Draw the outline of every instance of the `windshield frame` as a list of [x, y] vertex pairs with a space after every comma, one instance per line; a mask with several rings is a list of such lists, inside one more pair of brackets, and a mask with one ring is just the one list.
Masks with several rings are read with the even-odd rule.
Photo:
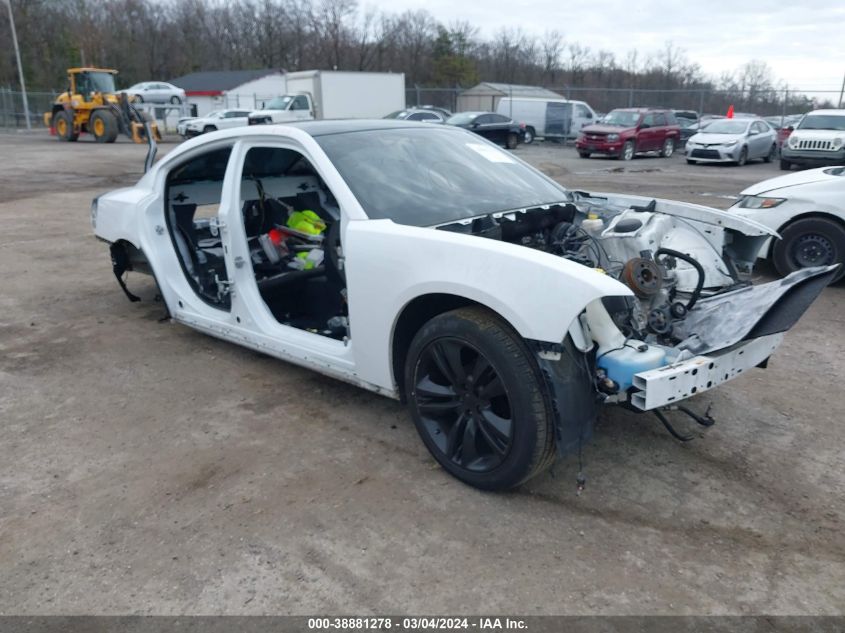
[[460, 113], [456, 113], [446, 119], [446, 124], [454, 126], [470, 125], [479, 117], [485, 113], [477, 112], [462, 112]]
[[510, 152], [457, 126], [437, 126], [433, 130], [415, 126], [339, 132], [313, 137], [358, 203], [367, 218], [374, 220], [388, 219], [398, 224], [423, 227], [434, 227], [446, 224], [470, 222], [474, 218], [492, 216], [568, 202], [572, 196], [565, 187]]
[[[282, 95], [274, 98], [264, 104], [261, 110], [287, 110], [289, 105], [292, 104], [295, 97], [290, 95]], [[278, 106], [273, 104], [276, 103], [281, 104]]]
[[88, 84], [92, 89], [84, 94], [89, 94], [93, 92], [97, 92], [105, 94], [112, 94], [117, 92], [115, 84], [115, 73], [103, 71], [83, 71], [76, 74], [74, 78], [74, 89], [77, 93], [82, 94], [80, 91], [80, 81], [84, 75]]
[[[810, 113], [805, 115], [795, 128], [797, 130], [830, 131], [842, 132], [845, 131], [845, 115], [829, 114], [814, 114]], [[839, 126], [825, 127], [806, 127], [805, 124], [811, 119], [821, 119], [827, 121], [836, 121]]]
[[[613, 127], [628, 128], [633, 128], [639, 125], [644, 115], [642, 112], [622, 109], [615, 109], [606, 114], [599, 123], [601, 125], [605, 125]], [[619, 118], [627, 120], [616, 121], [612, 121], [611, 118], [615, 113]]]
[[[709, 134], [733, 135], [740, 136], [747, 133], [750, 126], [756, 119], [717, 119], [709, 122], [703, 132]], [[718, 127], [722, 125], [738, 125], [743, 127], [737, 131], [716, 131], [709, 129], [713, 127]]]

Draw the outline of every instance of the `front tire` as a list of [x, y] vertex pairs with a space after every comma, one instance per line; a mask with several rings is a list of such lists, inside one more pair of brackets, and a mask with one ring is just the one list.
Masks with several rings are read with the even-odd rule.
[[792, 166], [791, 162], [787, 160], [781, 159], [780, 162], [780, 169], [784, 171], [790, 171]]
[[621, 160], [629, 161], [633, 159], [635, 154], [635, 146], [633, 140], [629, 140], [624, 143], [620, 156]]
[[736, 162], [736, 166], [743, 166], [747, 163], [748, 157], [748, 151], [747, 147], [743, 147], [738, 158]]
[[584, 159], [590, 158], [591, 155], [590, 152], [579, 151], [578, 153], [581, 158], [586, 158]]
[[203, 128], [203, 133], [208, 133], [213, 132], [217, 130], [216, 126], [210, 125], [208, 125]]
[[808, 217], [793, 222], [781, 231], [782, 239], [775, 242], [772, 252], [772, 262], [779, 275], [784, 276], [802, 268], [840, 263], [840, 267], [831, 283], [838, 281], [845, 275], [843, 263], [845, 263], [845, 227], [833, 220], [817, 217]]
[[691, 159], [687, 159], [686, 161], [688, 165], [696, 165], [699, 163], [695, 160]]
[[661, 156], [665, 158], [669, 158], [673, 155], [675, 148], [675, 143], [673, 139], [669, 138], [665, 140], [661, 150]]
[[517, 134], [513, 133], [509, 133], [507, 137], [506, 144], [506, 148], [510, 150], [516, 149], [518, 145], [518, 138]]
[[485, 308], [471, 307], [443, 313], [428, 321], [415, 336], [409, 348], [404, 374], [410, 412], [422, 440], [437, 462], [449, 473], [466, 484], [485, 490], [502, 490], [514, 487], [537, 475], [552, 463], [555, 448], [552, 419], [546, 405], [543, 382], [531, 353], [517, 333], [499, 317]]
[[88, 128], [98, 143], [112, 143], [117, 139], [118, 131], [117, 120], [111, 112], [106, 110], [96, 110], [91, 116], [89, 120]]

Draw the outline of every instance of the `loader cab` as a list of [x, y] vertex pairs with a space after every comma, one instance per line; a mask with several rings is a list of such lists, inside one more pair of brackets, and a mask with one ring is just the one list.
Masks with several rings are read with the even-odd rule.
[[114, 77], [118, 71], [107, 69], [84, 68], [74, 68], [68, 70], [68, 78], [69, 84], [68, 91], [70, 95], [80, 94], [84, 99], [89, 98], [92, 93], [113, 94], [116, 90]]

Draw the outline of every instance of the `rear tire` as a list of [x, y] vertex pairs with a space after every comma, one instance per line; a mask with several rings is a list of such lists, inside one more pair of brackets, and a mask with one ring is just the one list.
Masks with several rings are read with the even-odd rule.
[[72, 112], [65, 110], [56, 112], [53, 118], [53, 126], [56, 132], [57, 138], [62, 141], [71, 142], [77, 141], [80, 133], [73, 128], [73, 116]]
[[780, 162], [780, 169], [784, 171], [790, 171], [792, 166], [791, 162], [787, 160], [781, 159]]
[[469, 307], [440, 314], [423, 325], [409, 347], [404, 373], [410, 413], [422, 440], [437, 462], [449, 473], [466, 484], [485, 490], [502, 490], [514, 487], [537, 475], [550, 465], [555, 454], [552, 416], [546, 405], [545, 388], [534, 358], [520, 336], [497, 315], [482, 307]]
[[673, 155], [675, 148], [675, 143], [673, 139], [670, 138], [665, 140], [663, 146], [661, 150], [661, 156], [665, 158], [669, 158]]
[[766, 163], [771, 163], [775, 158], [777, 154], [777, 148], [776, 144], [773, 144], [769, 153], [762, 159]]
[[533, 127], [526, 127], [523, 138], [523, 144], [530, 144], [534, 141], [536, 136], [535, 131]]
[[782, 239], [775, 242], [772, 252], [772, 262], [779, 275], [785, 276], [801, 268], [839, 263], [840, 267], [831, 283], [838, 281], [845, 275], [842, 264], [845, 263], [845, 227], [833, 220], [819, 217], [808, 217], [793, 222], [780, 231]]
[[176, 105], [182, 104], [181, 103], [181, 99], [177, 96], [173, 96], [172, 98], [171, 96], [170, 103]]
[[88, 128], [98, 143], [112, 143], [116, 140], [118, 133], [117, 121], [113, 114], [107, 110], [95, 110], [92, 114], [89, 120]]
[[513, 133], [509, 133], [507, 137], [506, 144], [506, 148], [510, 150], [516, 149], [518, 145], [518, 138], [517, 134]]

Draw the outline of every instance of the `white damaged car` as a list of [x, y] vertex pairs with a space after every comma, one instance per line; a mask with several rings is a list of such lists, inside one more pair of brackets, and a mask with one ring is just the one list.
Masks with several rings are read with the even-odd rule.
[[685, 203], [568, 190], [505, 151], [467, 131], [447, 126], [381, 120], [316, 122], [242, 128], [203, 135], [176, 148], [132, 186], [100, 196], [91, 207], [95, 235], [110, 244], [113, 270], [129, 299], [137, 300], [124, 281], [126, 270], [152, 273], [171, 317], [184, 325], [406, 402], [423, 442], [443, 468], [467, 484], [491, 490], [513, 487], [545, 470], [557, 456], [576, 451], [589, 436], [600, 405], [616, 404], [654, 413], [677, 435], [665, 414], [670, 408], [686, 412], [705, 426], [712, 421], [679, 404], [767, 361], [789, 329], [835, 273], [836, 266], [803, 269], [776, 283], [753, 286], [745, 279], [763, 242], [774, 234], [769, 228], [733, 214]]

